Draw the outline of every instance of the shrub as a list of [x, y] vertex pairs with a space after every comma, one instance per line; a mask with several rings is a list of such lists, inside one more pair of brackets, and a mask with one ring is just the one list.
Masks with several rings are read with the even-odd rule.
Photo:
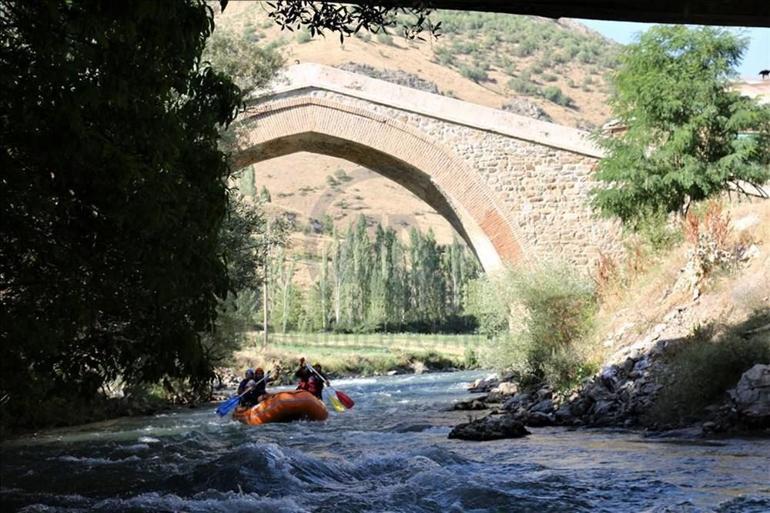
[[538, 95], [540, 91], [539, 88], [528, 80], [522, 77], [516, 77], [508, 81], [507, 86], [512, 90], [520, 94], [530, 96], [534, 96]]
[[479, 82], [486, 81], [488, 78], [487, 71], [480, 66], [476, 65], [461, 65], [459, 69], [461, 75], [475, 82]]
[[334, 177], [337, 181], [341, 183], [348, 182], [352, 180], [352, 177], [346, 173], [343, 169], [337, 169], [334, 173]]
[[745, 322], [737, 326], [711, 325], [697, 327], [686, 341], [676, 350], [669, 353], [666, 358], [667, 368], [666, 374], [657, 381], [663, 386], [648, 414], [648, 422], [678, 423], [701, 414], [703, 409], [721, 398], [727, 390], [735, 385], [743, 373], [757, 363], [770, 362], [770, 337], [765, 333], [758, 333], [750, 338], [745, 338], [745, 333], [756, 327], [770, 323], [770, 312], [765, 309], [756, 312]]
[[672, 248], [682, 241], [682, 232], [669, 222], [668, 216], [664, 212], [658, 211], [648, 211], [640, 215], [637, 222], [633, 228], [642, 238], [654, 253], [664, 252]]
[[394, 46], [394, 40], [392, 36], [391, 35], [384, 32], [380, 32], [376, 34], [375, 38], [378, 43], [390, 46]]
[[[589, 336], [592, 330], [596, 304], [594, 288], [590, 281], [580, 276], [572, 269], [555, 266], [545, 266], [535, 269], [510, 271], [504, 276], [474, 292], [484, 294], [484, 299], [478, 303], [488, 307], [479, 320], [479, 325], [499, 330], [507, 324], [512, 327], [510, 332], [495, 339], [493, 353], [487, 357], [489, 363], [499, 368], [513, 370], [518, 373], [523, 384], [548, 383], [558, 389], [568, 389], [594, 372], [598, 366], [592, 357]], [[479, 314], [478, 309], [468, 308], [468, 313]], [[503, 323], [502, 314], [507, 315], [507, 323]]]
[[504, 292], [504, 284], [485, 275], [468, 283], [464, 299], [464, 309], [467, 314], [476, 318], [478, 325], [478, 332], [491, 338], [505, 332], [508, 327], [509, 313], [508, 309], [509, 299]]
[[557, 78], [555, 75], [546, 72], [541, 75], [541, 77], [544, 81], [549, 82], [553, 82], [557, 80]]
[[296, 35], [296, 39], [297, 43], [302, 44], [308, 43], [312, 40], [312, 36], [308, 30], [300, 30], [302, 31], [298, 31]]
[[443, 46], [435, 48], [434, 52], [437, 62], [444, 66], [452, 66], [454, 62], [454, 56], [451, 49]]
[[555, 86], [548, 86], [543, 89], [542, 94], [544, 98], [552, 102], [562, 106], [569, 107], [573, 105], [573, 101], [570, 97], [563, 93], [559, 87]]
[[543, 71], [543, 66], [538, 62], [533, 64], [528, 68], [528, 69], [530, 73], [534, 75], [538, 75], [542, 73]]
[[355, 37], [365, 42], [367, 42], [371, 41], [371, 35], [368, 31], [364, 30], [359, 30], [361, 31], [356, 32]]

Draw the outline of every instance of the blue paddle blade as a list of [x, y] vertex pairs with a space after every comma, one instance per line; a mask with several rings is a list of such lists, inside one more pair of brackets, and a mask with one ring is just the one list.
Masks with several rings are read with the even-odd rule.
[[233, 410], [238, 404], [240, 400], [240, 397], [236, 396], [230, 399], [229, 399], [223, 403], [216, 409], [216, 413], [220, 416], [225, 416]]

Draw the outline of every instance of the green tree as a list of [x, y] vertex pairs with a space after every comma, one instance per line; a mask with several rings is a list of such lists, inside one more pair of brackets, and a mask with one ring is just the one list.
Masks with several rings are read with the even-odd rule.
[[645, 216], [678, 211], [685, 212], [690, 202], [703, 199], [742, 182], [761, 184], [770, 179], [770, 108], [759, 106], [756, 101], [731, 90], [730, 81], [746, 47], [746, 40], [726, 30], [714, 28], [689, 28], [682, 26], [657, 26], [645, 32], [636, 43], [628, 46], [620, 56], [620, 68], [612, 78], [614, 92], [611, 102], [614, 114], [628, 129], [619, 138], [604, 138], [599, 140], [609, 154], [599, 162], [597, 176], [604, 184], [594, 191], [594, 204], [602, 214], [617, 217], [634, 229]]
[[56, 396], [92, 398], [103, 383], [120, 375], [129, 383], [156, 381], [167, 375], [188, 378], [199, 390], [205, 387], [213, 373], [200, 334], [212, 328], [219, 297], [228, 289], [226, 266], [218, 253], [219, 229], [226, 212], [229, 171], [225, 154], [218, 147], [219, 131], [234, 119], [240, 102], [239, 89], [225, 76], [200, 60], [204, 45], [213, 28], [213, 10], [202, 0], [107, 2], [84, 0], [7, 1], [0, 4], [0, 169], [0, 384], [0, 395], [9, 397], [3, 413], [15, 419], [25, 414], [27, 401]]
[[285, 58], [279, 51], [277, 43], [272, 43], [262, 47], [255, 44], [236, 32], [216, 29], [206, 43], [204, 58], [211, 62], [214, 67], [228, 76], [239, 86], [245, 95], [266, 85], [274, 75], [275, 71], [285, 64]]

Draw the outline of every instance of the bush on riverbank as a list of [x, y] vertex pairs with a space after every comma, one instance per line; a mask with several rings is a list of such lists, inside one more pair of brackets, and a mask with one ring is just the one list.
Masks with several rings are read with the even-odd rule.
[[[492, 312], [477, 312], [481, 319], [488, 319], [490, 324], [485, 326], [491, 331], [498, 331], [492, 350], [486, 354], [487, 363], [497, 368], [516, 371], [522, 384], [548, 383], [558, 389], [567, 389], [598, 369], [599, 360], [595, 355], [590, 337], [597, 305], [596, 294], [592, 283], [568, 267], [549, 265], [533, 269], [509, 270], [506, 274], [487, 285], [473, 288], [486, 294], [492, 293], [494, 299], [470, 299], [477, 307], [491, 304]], [[501, 324], [499, 304], [508, 304], [508, 333], [499, 333]]]
[[3, 405], [0, 409], [0, 440], [16, 433], [45, 428], [63, 427], [101, 421], [124, 416], [143, 415], [151, 415], [172, 406], [172, 400], [165, 394], [160, 386], [144, 386], [129, 395], [122, 397], [108, 397], [101, 393], [88, 398], [51, 394], [43, 391], [30, 393], [17, 403], [24, 405], [11, 410]]
[[663, 386], [648, 415], [649, 421], [671, 425], [685, 423], [689, 419], [700, 417], [706, 407], [719, 401], [728, 389], [735, 385], [743, 373], [757, 363], [770, 362], [770, 334], [766, 331], [753, 331], [770, 323], [770, 309], [757, 311], [744, 322], [737, 325], [727, 326], [715, 323], [695, 328], [691, 336], [666, 355], [667, 371], [660, 381]]

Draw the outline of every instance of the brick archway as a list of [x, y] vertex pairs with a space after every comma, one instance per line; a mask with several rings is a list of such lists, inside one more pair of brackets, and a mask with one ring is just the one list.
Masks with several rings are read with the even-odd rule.
[[233, 153], [232, 164], [237, 169], [262, 161], [301, 151], [306, 151], [342, 158], [368, 168], [400, 184], [420, 198], [447, 219], [473, 250], [486, 272], [499, 270], [505, 263], [513, 263], [528, 259], [531, 255], [522, 238], [517, 237], [511, 221], [497, 202], [494, 194], [480, 179], [449, 151], [423, 133], [394, 119], [369, 111], [323, 98], [302, 96], [275, 99], [248, 107], [234, 128], [236, 149]]

